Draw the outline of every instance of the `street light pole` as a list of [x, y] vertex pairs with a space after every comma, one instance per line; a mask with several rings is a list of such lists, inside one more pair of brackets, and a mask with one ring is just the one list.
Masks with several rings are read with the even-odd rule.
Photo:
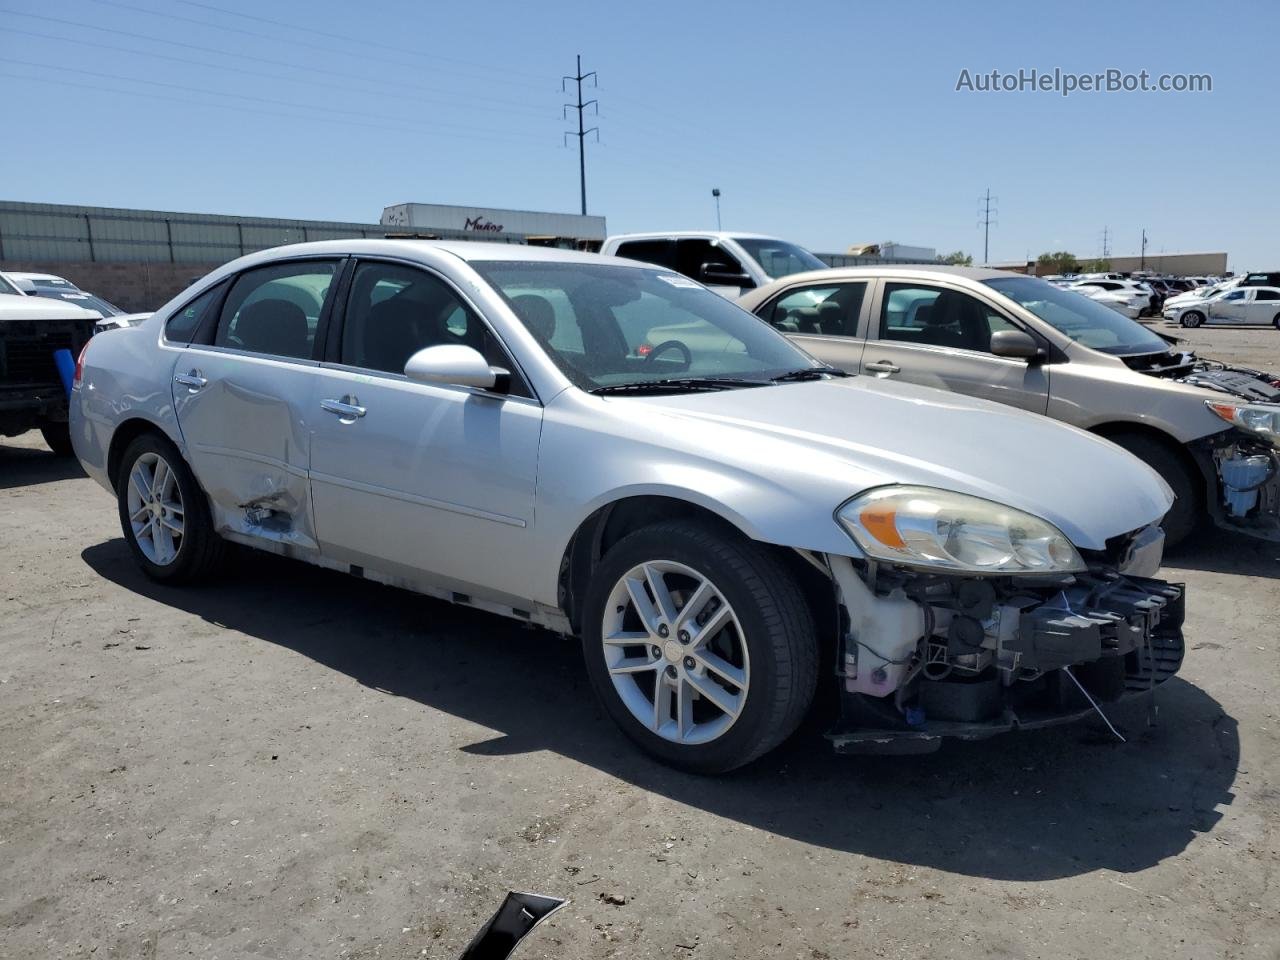
[[720, 200], [721, 192], [719, 188], [712, 188], [712, 195], [715, 200], [717, 223], [717, 231], [721, 231], [721, 221]]

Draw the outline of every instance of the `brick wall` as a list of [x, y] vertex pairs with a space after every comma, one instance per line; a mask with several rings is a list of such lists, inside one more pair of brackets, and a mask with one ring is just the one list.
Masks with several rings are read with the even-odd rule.
[[82, 289], [97, 295], [128, 312], [143, 312], [155, 310], [193, 282], [220, 264], [160, 263], [78, 262], [65, 261], [47, 262], [0, 260], [0, 272], [20, 272], [47, 273], [64, 277]]

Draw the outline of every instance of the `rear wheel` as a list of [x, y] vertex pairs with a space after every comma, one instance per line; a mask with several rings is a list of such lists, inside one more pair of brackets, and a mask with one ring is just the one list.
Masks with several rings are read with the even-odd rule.
[[605, 555], [590, 584], [584, 605], [583, 646], [589, 677], [608, 714], [637, 745], [667, 764], [696, 773], [713, 774], [735, 769], [774, 748], [797, 728], [810, 705], [816, 686], [818, 655], [816, 634], [809, 610], [794, 577], [763, 548], [732, 531], [706, 522], [663, 522], [627, 535]]
[[1273, 325], [1280, 331], [1280, 314], [1277, 314], [1273, 319]]
[[1181, 316], [1181, 326], [1189, 328], [1195, 328], [1200, 326], [1204, 321], [1204, 315], [1197, 311], [1189, 311]]
[[148, 576], [160, 582], [181, 583], [196, 581], [210, 574], [221, 560], [225, 544], [214, 532], [207, 499], [175, 446], [165, 438], [149, 433], [137, 437], [125, 450], [116, 484], [119, 512], [123, 533], [137, 562]]
[[68, 457], [74, 454], [68, 422], [51, 422], [40, 427], [40, 431], [45, 442], [56, 456], [63, 457]]
[[1113, 442], [1130, 452], [1154, 469], [1171, 487], [1176, 498], [1162, 522], [1168, 548], [1172, 548], [1190, 536], [1203, 520], [1204, 508], [1203, 482], [1190, 465], [1167, 445], [1153, 438], [1138, 434], [1128, 434], [1111, 438]]

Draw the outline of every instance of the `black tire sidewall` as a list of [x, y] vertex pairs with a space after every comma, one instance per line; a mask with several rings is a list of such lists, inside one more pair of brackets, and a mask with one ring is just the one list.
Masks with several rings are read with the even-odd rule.
[[55, 455], [61, 457], [70, 457], [74, 455], [69, 423], [64, 421], [48, 422], [40, 426], [40, 431], [46, 444]]
[[1172, 488], [1176, 498], [1162, 522], [1168, 548], [1174, 548], [1193, 533], [1204, 520], [1204, 496], [1202, 479], [1186, 463], [1164, 444], [1150, 437], [1134, 434], [1115, 437], [1113, 441], [1155, 470]]
[[[761, 550], [746, 539], [710, 526], [690, 524], [678, 526], [667, 525], [635, 531], [617, 543], [599, 564], [587, 591], [581, 635], [588, 677], [604, 707], [623, 732], [647, 752], [667, 764], [694, 773], [710, 774], [726, 772], [751, 761], [792, 734], [803, 713], [783, 732], [773, 728], [781, 722], [774, 693], [784, 671], [786, 684], [808, 685], [806, 708], [816, 686], [816, 669], [813, 678], [805, 678], [803, 665], [777, 655], [777, 645], [784, 641], [776, 624], [771, 628], [759, 598], [742, 578], [740, 563], [767, 584], [770, 595], [794, 591], [794, 596], [779, 597], [781, 602], [798, 602], [809, 617], [798, 588], [786, 570], [764, 558]], [[605, 603], [620, 577], [642, 562], [666, 560], [684, 564], [712, 580], [738, 616], [750, 660], [750, 684], [744, 711], [725, 734], [708, 744], [678, 745], [655, 734], [633, 716], [615, 690], [603, 656], [602, 623]], [[704, 538], [709, 530], [717, 537], [718, 549], [708, 549]], [[816, 637], [810, 619], [806, 641], [812, 645], [816, 660]]]
[[[125, 450], [116, 480], [118, 509], [123, 535], [136, 561], [148, 576], [160, 582], [180, 582], [191, 578], [199, 569], [206, 541], [214, 535], [205, 496], [175, 445], [167, 439], [153, 433], [145, 433], [133, 440]], [[175, 476], [183, 501], [183, 535], [176, 559], [168, 565], [158, 565], [148, 559], [139, 546], [133, 533], [128, 510], [128, 493], [129, 475], [138, 458], [146, 453], [154, 453], [164, 458]]]

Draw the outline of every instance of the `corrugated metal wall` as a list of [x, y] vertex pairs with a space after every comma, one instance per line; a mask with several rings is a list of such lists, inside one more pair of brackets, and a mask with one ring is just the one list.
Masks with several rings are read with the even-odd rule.
[[384, 236], [388, 228], [375, 224], [294, 220], [0, 201], [0, 260], [25, 261], [169, 263], [220, 263], [254, 251], [289, 243], [318, 240]]

